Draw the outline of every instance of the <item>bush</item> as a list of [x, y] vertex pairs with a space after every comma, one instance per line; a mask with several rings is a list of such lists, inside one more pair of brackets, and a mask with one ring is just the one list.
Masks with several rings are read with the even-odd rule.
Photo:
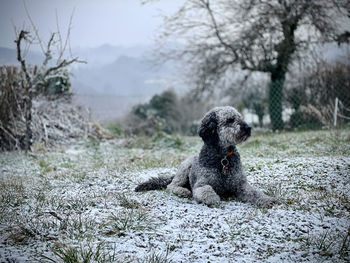
[[[319, 62], [311, 72], [305, 74], [292, 83], [288, 89], [286, 95], [286, 100], [295, 112], [291, 116], [289, 124], [293, 128], [305, 127], [310, 128], [318, 128], [323, 125], [328, 126], [332, 125], [333, 119], [334, 102], [337, 97], [341, 100], [344, 107], [342, 108], [350, 108], [350, 65], [341, 62], [337, 62], [332, 64], [323, 62]], [[349, 114], [344, 112], [343, 115], [347, 115]]]
[[176, 95], [173, 90], [167, 90], [160, 94], [152, 97], [149, 103], [135, 105], [126, 120], [127, 130], [129, 133], [141, 135], [145, 135], [150, 136], [162, 131], [169, 134], [179, 132], [180, 130], [179, 124], [181, 115], [178, 106], [178, 99]]
[[294, 112], [293, 112], [291, 116], [290, 117], [289, 124], [291, 128], [311, 129], [319, 129], [323, 126], [321, 121], [316, 117], [312, 114], [311, 114], [306, 111], [298, 110]]
[[25, 131], [25, 122], [17, 122], [17, 120], [24, 120], [24, 116], [25, 100], [24, 102], [25, 93], [21, 86], [22, 75], [20, 71], [15, 67], [9, 66], [2, 66], [0, 69], [0, 142], [1, 150], [6, 150], [19, 149], [24, 147]]
[[[31, 100], [31, 117], [30, 121], [31, 137], [31, 143], [38, 142], [44, 142], [47, 146], [54, 143], [62, 142], [67, 139], [81, 135], [85, 135], [89, 129], [88, 117], [84, 110], [70, 104], [71, 95], [69, 91], [70, 84], [68, 73], [62, 75], [53, 73], [56, 77], [48, 78], [48, 82], [40, 82], [40, 89], [36, 89]], [[0, 150], [5, 151], [24, 149], [26, 148], [26, 135], [27, 129], [26, 124], [26, 102], [27, 94], [22, 84], [24, 78], [23, 74], [18, 68], [11, 66], [0, 66]]]

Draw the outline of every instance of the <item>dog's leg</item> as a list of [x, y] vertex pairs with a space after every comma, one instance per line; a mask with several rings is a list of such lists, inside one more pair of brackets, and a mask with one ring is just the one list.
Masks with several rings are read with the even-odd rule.
[[190, 190], [186, 188], [180, 186], [172, 185], [168, 185], [167, 189], [174, 194], [180, 196], [180, 197], [184, 197], [188, 198], [192, 197], [192, 194]]
[[190, 186], [189, 181], [189, 175], [192, 165], [193, 157], [190, 157], [184, 161], [180, 166], [177, 173], [172, 181], [167, 187], [168, 190], [173, 193], [179, 196], [184, 197], [188, 197], [186, 198], [192, 197], [192, 194], [190, 190], [189, 191]]
[[204, 203], [207, 205], [212, 205], [216, 204], [220, 202], [220, 199], [219, 194], [218, 196], [210, 185], [203, 185], [205, 186], [195, 187], [193, 190], [193, 196], [196, 201], [200, 203]]
[[278, 202], [276, 198], [270, 197], [266, 195], [262, 192], [252, 187], [249, 183], [245, 182], [240, 189], [237, 194], [237, 199], [243, 202], [247, 202], [251, 203], [260, 207], [269, 207]]
[[186, 198], [192, 197], [192, 195], [191, 191], [187, 188], [184, 186], [189, 186], [189, 171], [181, 171], [179, 170], [172, 181], [167, 187], [168, 190], [176, 195], [180, 196], [181, 197], [188, 197]]
[[187, 185], [189, 186], [189, 179], [188, 174], [184, 173], [181, 174], [177, 173], [173, 180], [167, 187], [168, 190], [176, 195], [183, 197], [188, 197], [186, 198], [192, 197], [192, 195], [191, 191], [187, 188], [184, 187]]

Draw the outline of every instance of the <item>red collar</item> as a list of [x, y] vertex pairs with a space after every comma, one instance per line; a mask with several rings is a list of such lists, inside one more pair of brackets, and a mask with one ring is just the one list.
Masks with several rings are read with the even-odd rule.
[[230, 151], [232, 152], [229, 152], [225, 155], [216, 154], [217, 157], [222, 157], [224, 159], [228, 157], [229, 156], [233, 155], [234, 153], [234, 151]]

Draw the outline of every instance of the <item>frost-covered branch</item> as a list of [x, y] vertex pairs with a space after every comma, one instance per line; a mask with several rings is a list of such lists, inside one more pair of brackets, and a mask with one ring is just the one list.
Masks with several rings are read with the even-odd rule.
[[25, 61], [22, 55], [21, 45], [22, 41], [28, 39], [26, 38], [29, 33], [28, 31], [21, 30], [18, 36], [15, 41], [16, 45], [17, 55], [17, 60], [20, 62], [22, 71], [25, 75], [26, 80], [28, 85], [32, 84], [31, 83], [31, 78], [28, 72], [27, 66]]

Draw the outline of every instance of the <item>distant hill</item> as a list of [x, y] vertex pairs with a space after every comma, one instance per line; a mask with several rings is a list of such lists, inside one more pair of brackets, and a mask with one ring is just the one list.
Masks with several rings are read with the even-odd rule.
[[140, 58], [146, 54], [151, 48], [147, 46], [136, 46], [130, 47], [114, 46], [107, 44], [105, 44], [100, 46], [91, 48], [82, 48], [78, 47], [73, 49], [73, 53], [80, 58], [87, 61], [91, 65], [98, 65], [100, 66], [106, 64], [111, 63], [121, 56], [136, 57]]
[[[76, 48], [72, 50], [73, 56], [78, 56], [79, 59], [87, 61], [87, 64], [75, 64], [71, 67], [72, 79], [72, 90], [75, 94], [75, 102], [92, 108], [92, 117], [101, 120], [113, 119], [127, 113], [134, 104], [147, 101], [153, 95], [161, 92], [171, 86], [171, 80], [175, 75], [175, 70], [173, 65], [169, 63], [163, 66], [159, 69], [155, 69], [150, 62], [144, 58], [151, 53], [151, 47], [147, 46], [122, 47], [107, 45], [101, 46], [92, 48]], [[16, 56], [16, 50], [8, 48], [0, 48], [0, 64], [19, 65]], [[34, 52], [30, 51], [26, 57], [28, 63], [33, 64], [42, 64], [42, 55], [38, 52]]]
[[[17, 54], [15, 49], [0, 47], [0, 65], [6, 64], [7, 65], [19, 65], [19, 63], [17, 60]], [[31, 51], [29, 51], [25, 58], [30, 64], [38, 64], [42, 62], [43, 57], [40, 53]]]
[[[169, 65], [165, 65], [159, 70], [155, 70], [152, 66], [150, 62], [146, 62], [145, 56], [151, 48], [146, 46], [122, 47], [107, 45], [91, 48], [77, 48], [73, 49], [73, 56], [76, 56], [83, 60], [87, 61], [87, 64], [76, 64], [71, 68], [73, 88], [77, 93], [86, 94], [96, 93], [97, 94], [112, 94], [120, 96], [124, 96], [135, 95], [139, 96], [146, 95], [152, 95], [163, 90], [169, 86], [166, 82], [167, 77], [172, 75], [173, 68]], [[11, 65], [19, 65], [16, 56], [16, 49], [0, 47], [0, 65], [4, 64]], [[26, 61], [30, 64], [42, 64], [43, 57], [39, 52], [29, 51], [26, 57]]]
[[78, 48], [73, 50], [74, 55], [88, 62], [87, 64], [78, 64], [72, 71], [74, 76], [73, 80], [73, 86], [77, 93], [83, 94], [94, 91], [98, 95], [107, 94], [117, 96], [127, 96], [148, 97], [160, 92], [171, 86], [172, 79], [175, 75], [175, 65], [168, 63], [159, 68], [155, 68], [150, 61], [152, 47], [148, 46], [143, 46], [123, 47], [107, 45], [102, 46], [93, 48]]

